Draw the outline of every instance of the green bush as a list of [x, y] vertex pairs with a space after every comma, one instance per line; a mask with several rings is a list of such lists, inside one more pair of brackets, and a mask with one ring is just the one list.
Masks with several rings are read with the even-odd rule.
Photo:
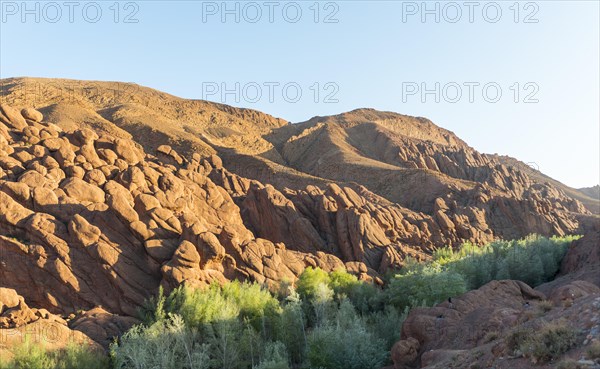
[[[255, 283], [233, 281], [222, 286], [222, 293], [225, 298], [232, 301], [238, 306], [241, 317], [255, 320], [267, 316], [275, 316], [279, 309], [279, 302], [271, 293], [260, 285]], [[216, 286], [214, 288], [219, 289]]]
[[109, 359], [102, 353], [91, 350], [88, 346], [72, 343], [70, 343], [65, 350], [58, 351], [56, 369], [77, 369], [81, 368], [96, 369], [109, 368]]
[[506, 347], [512, 353], [519, 351], [525, 356], [531, 358], [534, 363], [545, 362], [555, 359], [567, 351], [575, 345], [577, 338], [576, 331], [570, 327], [568, 323], [563, 320], [559, 320], [551, 323], [546, 323], [540, 327], [520, 328], [515, 329], [509, 334], [505, 340]]
[[384, 347], [389, 350], [400, 338], [400, 336], [402, 325], [408, 314], [410, 308], [405, 308], [402, 313], [398, 309], [391, 305], [386, 305], [383, 311], [378, 311], [365, 315], [364, 319], [368, 330], [376, 337], [380, 339], [384, 342]]
[[188, 326], [193, 327], [200, 327], [212, 322], [225, 321], [236, 319], [240, 313], [240, 308], [238, 304], [224, 295], [218, 286], [212, 286], [207, 289], [197, 289], [183, 288], [182, 293], [181, 301], [173, 312], [181, 314]]
[[413, 307], [421, 305], [432, 305], [440, 302], [450, 297], [462, 294], [467, 290], [465, 281], [462, 275], [453, 271], [446, 270], [438, 265], [433, 264], [420, 267], [415, 270], [409, 271], [405, 274], [399, 274], [391, 281], [387, 292], [389, 301], [396, 306], [403, 309], [406, 307]]
[[289, 369], [288, 357], [285, 345], [278, 341], [266, 343], [265, 350], [263, 358], [255, 369]]
[[329, 274], [329, 287], [334, 291], [336, 295], [341, 296], [348, 296], [353, 293], [355, 288], [363, 284], [358, 281], [357, 277], [349, 273], [342, 269], [337, 269]]
[[359, 282], [351, 290], [347, 297], [359, 312], [364, 315], [377, 312], [383, 310], [387, 304], [386, 297], [380, 288], [369, 283]]
[[8, 369], [48, 369], [53, 368], [56, 364], [55, 357], [48, 352], [42, 344], [34, 344], [27, 340], [23, 344], [16, 347], [13, 351], [14, 357], [5, 367]]
[[383, 348], [385, 344], [382, 340], [377, 338], [368, 331], [363, 321], [356, 316], [350, 303], [342, 304], [339, 315], [335, 322], [331, 322], [315, 328], [310, 334], [308, 340], [308, 361], [311, 368], [336, 369], [361, 369], [380, 368], [384, 363], [387, 355]]
[[107, 357], [101, 353], [95, 351], [88, 346], [84, 344], [69, 343], [64, 349], [54, 350], [47, 350], [45, 346], [41, 343], [31, 343], [28, 339], [24, 343], [16, 347], [13, 351], [14, 357], [7, 362], [3, 362], [0, 367], [8, 369], [74, 369], [79, 368], [102, 369], [109, 368], [109, 361]]
[[307, 267], [300, 276], [296, 284], [296, 288], [301, 297], [310, 299], [316, 292], [320, 285], [329, 285], [330, 279], [328, 273], [319, 268]]
[[307, 340], [306, 333], [306, 318], [302, 306], [302, 302], [297, 294], [292, 294], [283, 306], [281, 312], [276, 321], [274, 338], [283, 343], [285, 346], [292, 362], [296, 364], [301, 364], [303, 360], [306, 349]]
[[241, 322], [240, 320], [233, 319], [226, 321], [219, 321], [206, 325], [204, 331], [204, 337], [209, 346], [211, 361], [211, 368], [226, 368], [233, 369], [250, 367], [254, 363], [259, 361], [259, 355], [262, 350], [263, 342], [259, 334], [254, 330], [250, 324]]
[[531, 358], [535, 363], [542, 362], [546, 362], [555, 359], [567, 351], [575, 345], [577, 340], [577, 335], [575, 330], [569, 326], [568, 322], [562, 321], [549, 323], [534, 331], [529, 335], [525, 339], [521, 345], [520, 348], [524, 355]]
[[591, 360], [595, 360], [600, 359], [600, 342], [594, 340], [586, 350], [587, 358]]
[[586, 364], [586, 366], [578, 363], [577, 360], [569, 359], [565, 359], [561, 361], [556, 365], [556, 369], [584, 369], [589, 368]]
[[518, 328], [512, 330], [507, 336], [505, 340], [505, 344], [510, 354], [514, 354], [518, 350], [519, 350], [529, 336], [532, 335], [533, 331], [531, 328], [518, 327]]
[[572, 236], [547, 238], [536, 235], [531, 235], [520, 240], [502, 241], [495, 241], [483, 246], [476, 246], [466, 242], [457, 250], [446, 248], [436, 250], [433, 255], [433, 265], [438, 265], [447, 270], [456, 272], [462, 275], [467, 283], [467, 290], [478, 288], [492, 280], [511, 279], [520, 280], [534, 287], [553, 278], [559, 270], [560, 264], [571, 242], [579, 237]]
[[209, 363], [208, 346], [199, 342], [196, 331], [186, 328], [183, 318], [177, 315], [172, 315], [167, 318], [154, 323], [150, 326], [139, 325], [132, 328], [122, 336], [119, 343], [113, 343], [110, 348], [111, 355], [116, 369], [135, 368], [139, 369], [146, 368], [161, 368], [166, 369], [173, 368], [206, 369], [210, 367]]

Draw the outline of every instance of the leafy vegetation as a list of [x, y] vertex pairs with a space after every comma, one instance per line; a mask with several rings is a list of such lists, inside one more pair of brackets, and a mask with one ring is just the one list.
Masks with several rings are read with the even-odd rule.
[[508, 336], [505, 341], [508, 349], [514, 353], [519, 351], [525, 356], [530, 358], [534, 363], [545, 362], [555, 359], [575, 345], [577, 338], [577, 333], [565, 320], [561, 320], [550, 323], [545, 323], [540, 327], [518, 328], [514, 329]]
[[391, 280], [389, 284], [387, 300], [400, 308], [431, 305], [470, 290], [476, 289], [493, 280], [511, 279], [523, 281], [533, 287], [552, 279], [558, 271], [562, 260], [571, 242], [577, 238], [573, 236], [548, 238], [532, 235], [520, 240], [502, 241], [495, 241], [483, 246], [477, 246], [467, 243], [458, 250], [447, 248], [436, 250], [433, 255], [433, 260], [427, 263], [408, 262], [405, 268]]
[[[326, 369], [349, 368], [378, 368], [385, 364], [390, 354], [386, 351], [397, 340], [405, 314], [391, 306], [363, 313], [351, 302], [354, 298], [363, 308], [368, 305], [371, 298], [382, 295], [382, 290], [372, 285], [366, 284], [344, 271], [325, 272], [319, 269], [307, 268], [298, 281], [297, 288], [279, 299], [257, 284], [234, 282], [222, 286], [213, 285], [205, 289], [178, 288], [166, 297], [162, 292], [146, 306], [142, 314], [145, 323], [132, 329], [110, 348], [115, 368], [148, 368], [152, 367], [171, 368], [244, 368], [279, 369], [305, 366]], [[167, 350], [169, 355], [156, 355]]]
[[[38, 347], [24, 344], [8, 368], [73, 368], [83, 362], [85, 368], [112, 368], [265, 369], [318, 368], [328, 369], [349, 368], [379, 368], [390, 363], [389, 350], [399, 338], [402, 323], [413, 306], [429, 306], [478, 287], [494, 279], [517, 279], [533, 285], [547, 281], [555, 275], [572, 237], [546, 239], [534, 236], [516, 241], [497, 241], [481, 247], [465, 244], [458, 251], [447, 248], [437, 250], [429, 263], [418, 263], [411, 261], [382, 288], [361, 281], [341, 269], [329, 273], [317, 268], [306, 268], [293, 287], [287, 285], [275, 295], [256, 283], [233, 282], [220, 286], [215, 284], [203, 289], [193, 289], [182, 286], [165, 295], [162, 290], [140, 312], [143, 323], [133, 328], [110, 346], [110, 360], [101, 360], [81, 347], [71, 347], [56, 353], [49, 353]], [[573, 344], [573, 334], [562, 326], [549, 326], [537, 331], [517, 330], [505, 340], [512, 350], [518, 350], [539, 361], [551, 360], [554, 352], [562, 352]]]
[[600, 359], [600, 342], [596, 341], [593, 341], [587, 349], [586, 352], [588, 359], [595, 360]]
[[468, 290], [476, 289], [493, 280], [511, 279], [523, 281], [533, 287], [552, 279], [558, 271], [562, 260], [569, 246], [578, 237], [572, 236], [547, 238], [536, 235], [532, 235], [523, 239], [506, 241], [495, 241], [483, 246], [476, 246], [468, 243], [463, 245], [458, 251], [446, 248], [435, 251], [433, 265], [439, 265], [444, 270], [458, 273], [466, 280]]
[[37, 342], [32, 342], [26, 339], [24, 342], [13, 350], [14, 357], [8, 362], [0, 362], [0, 368], [7, 369], [74, 369], [79, 368], [102, 369], [109, 368], [109, 360], [103, 354], [92, 349], [88, 346], [75, 343], [68, 344], [64, 349], [56, 350], [48, 350], [43, 343]]

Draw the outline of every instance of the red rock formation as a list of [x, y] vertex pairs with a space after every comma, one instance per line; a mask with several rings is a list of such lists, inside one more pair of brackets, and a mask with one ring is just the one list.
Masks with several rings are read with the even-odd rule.
[[[226, 190], [214, 184], [207, 176], [207, 169], [218, 164], [218, 157], [203, 162], [197, 157], [185, 161], [172, 149], [160, 147], [159, 154], [164, 160], [148, 155], [131, 140], [96, 134], [88, 128], [67, 133], [42, 121], [40, 115], [28, 109], [27, 116], [36, 117], [37, 121], [19, 119], [13, 109], [3, 105], [1, 130], [3, 134], [0, 188], [0, 261], [3, 265], [0, 274], [3, 286], [18, 290], [29, 303], [56, 313], [68, 313], [100, 305], [110, 313], [134, 315], [137, 309], [161, 284], [170, 289], [182, 283], [198, 285], [235, 278], [248, 278], [276, 287], [281, 279], [294, 280], [307, 265], [319, 265], [329, 270], [343, 263], [327, 261], [332, 257], [316, 253], [317, 246], [309, 254], [288, 250], [284, 244], [256, 238], [244, 225], [239, 210]], [[37, 144], [29, 144], [28, 137], [36, 138]]]

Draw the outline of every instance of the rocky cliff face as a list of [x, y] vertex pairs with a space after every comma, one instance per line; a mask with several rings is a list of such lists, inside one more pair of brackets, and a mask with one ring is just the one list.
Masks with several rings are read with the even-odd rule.
[[0, 119], [0, 242], [2, 267], [0, 274], [3, 286], [17, 290], [29, 304], [57, 313], [67, 313], [100, 305], [112, 312], [133, 315], [139, 305], [162, 285], [170, 289], [182, 283], [199, 284], [244, 277], [274, 286], [282, 279], [292, 280], [308, 265], [319, 265], [327, 270], [344, 265], [337, 257], [320, 253], [317, 245], [304, 252], [290, 250], [275, 236], [275, 243], [255, 236], [243, 223], [240, 210], [225, 189], [215, 184], [207, 175], [221, 166], [217, 157], [202, 160], [198, 155], [186, 160], [168, 146], [160, 146], [155, 155], [148, 155], [133, 141], [104, 134], [100, 136], [87, 128], [66, 133], [58, 126], [45, 122], [37, 111], [21, 112], [2, 104]]

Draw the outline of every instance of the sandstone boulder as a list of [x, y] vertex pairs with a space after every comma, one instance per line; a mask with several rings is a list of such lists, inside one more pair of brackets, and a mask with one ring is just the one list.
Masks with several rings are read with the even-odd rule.
[[0, 104], [0, 122], [4, 123], [9, 127], [18, 131], [22, 131], [26, 127], [28, 126], [25, 120], [18, 110], [8, 105], [4, 104]]
[[80, 202], [91, 203], [103, 203], [105, 199], [105, 194], [103, 190], [95, 186], [88, 183], [83, 180], [76, 177], [71, 177], [61, 182], [61, 187], [68, 196]]
[[26, 119], [28, 119], [34, 122], [40, 122], [44, 119], [42, 113], [32, 108], [26, 108], [21, 110], [21, 115]]

